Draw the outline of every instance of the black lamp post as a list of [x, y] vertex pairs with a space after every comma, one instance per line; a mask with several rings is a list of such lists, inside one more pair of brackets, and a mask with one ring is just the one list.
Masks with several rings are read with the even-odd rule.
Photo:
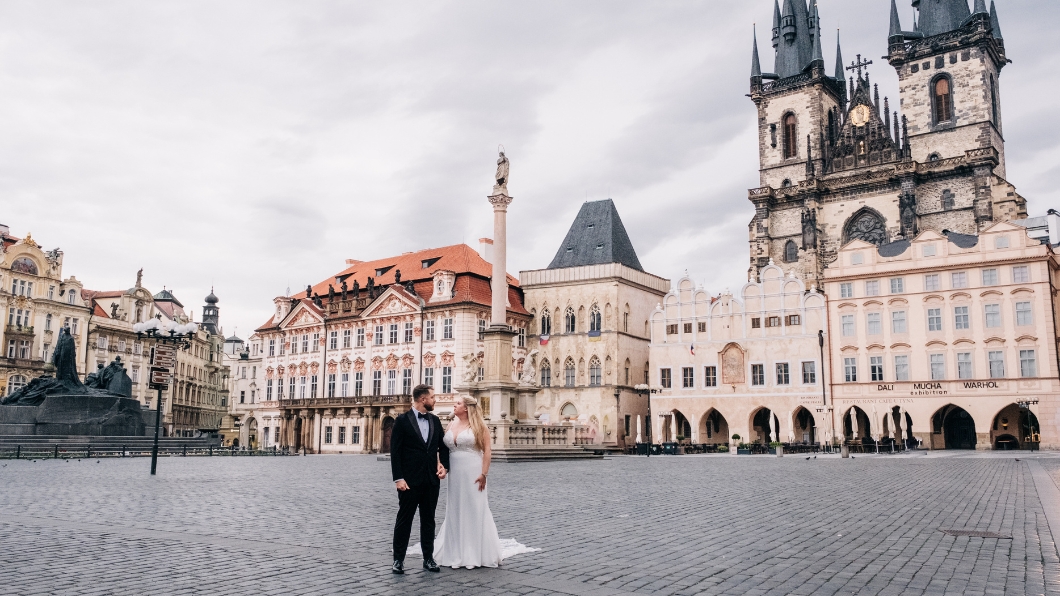
[[154, 318], [144, 323], [137, 323], [132, 327], [138, 339], [146, 338], [155, 341], [156, 347], [152, 352], [151, 362], [152, 366], [150, 384], [157, 389], [156, 418], [151, 465], [151, 475], [156, 475], [160, 422], [162, 415], [162, 393], [173, 373], [172, 368], [176, 362], [161, 362], [157, 349], [158, 344], [169, 345], [185, 351], [191, 346], [191, 341], [197, 332], [199, 327], [194, 323], [179, 324]]

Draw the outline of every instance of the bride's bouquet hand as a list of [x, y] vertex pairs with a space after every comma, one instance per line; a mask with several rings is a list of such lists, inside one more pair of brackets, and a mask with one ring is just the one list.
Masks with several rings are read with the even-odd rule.
[[474, 482], [478, 485], [478, 489], [481, 493], [481, 491], [485, 490], [486, 486], [487, 479], [485, 474], [481, 474]]

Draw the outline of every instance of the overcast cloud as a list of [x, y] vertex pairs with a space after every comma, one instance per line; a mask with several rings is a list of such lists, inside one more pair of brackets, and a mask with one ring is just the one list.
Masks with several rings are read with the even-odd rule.
[[[17, 237], [29, 232], [46, 248], [60, 247], [66, 252], [65, 271], [97, 290], [131, 287], [139, 267], [150, 290], [171, 289], [200, 317], [203, 296], [215, 285], [226, 333], [246, 337], [270, 316], [272, 297], [335, 274], [349, 257], [365, 260], [492, 235], [488, 195], [499, 142], [511, 158], [509, 271], [547, 267], [582, 201], [613, 197], [646, 270], [675, 280], [685, 269], [711, 292], [740, 287], [748, 265], [747, 225], [753, 213], [745, 191], [758, 185], [754, 108], [748, 93], [752, 24], [757, 21], [764, 68], [771, 69], [772, 0], [622, 1], [339, 2], [262, 0], [154, 2], [9, 0], [0, 6], [0, 219]], [[1058, 86], [1054, 28], [1060, 14], [1056, 0], [996, 0], [1011, 63], [1001, 78], [1009, 177], [1037, 214], [1060, 205], [1060, 121], [1054, 116]], [[841, 27], [846, 62], [859, 53], [873, 60], [873, 80], [895, 101], [897, 77], [885, 61], [889, 0], [819, 0], [826, 41]], [[902, 0], [902, 24], [911, 28], [912, 9]], [[826, 42], [825, 62], [834, 64], [834, 41]]]

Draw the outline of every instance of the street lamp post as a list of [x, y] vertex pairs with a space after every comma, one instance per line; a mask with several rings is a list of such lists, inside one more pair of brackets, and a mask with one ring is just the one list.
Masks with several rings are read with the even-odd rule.
[[168, 386], [175, 364], [175, 349], [179, 348], [186, 351], [190, 347], [192, 339], [199, 329], [195, 323], [180, 324], [170, 321], [164, 321], [154, 318], [142, 323], [137, 323], [132, 327], [139, 340], [145, 338], [155, 340], [155, 346], [152, 350], [150, 386], [157, 389], [156, 416], [151, 464], [151, 475], [156, 475], [160, 424], [162, 416], [162, 392]]
[[655, 393], [659, 390], [650, 388], [647, 384], [640, 384], [633, 387], [638, 394], [648, 396], [648, 411], [646, 429], [645, 428], [646, 434], [650, 437], [646, 445], [645, 455], [649, 457], [654, 438], [652, 435], [652, 421], [650, 403], [650, 395]]

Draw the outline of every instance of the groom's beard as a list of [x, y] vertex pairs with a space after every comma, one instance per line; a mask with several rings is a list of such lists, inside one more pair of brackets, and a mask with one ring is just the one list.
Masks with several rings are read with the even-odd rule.
[[434, 408], [434, 404], [429, 404], [425, 402], [421, 402], [424, 408], [427, 412], [432, 412]]

